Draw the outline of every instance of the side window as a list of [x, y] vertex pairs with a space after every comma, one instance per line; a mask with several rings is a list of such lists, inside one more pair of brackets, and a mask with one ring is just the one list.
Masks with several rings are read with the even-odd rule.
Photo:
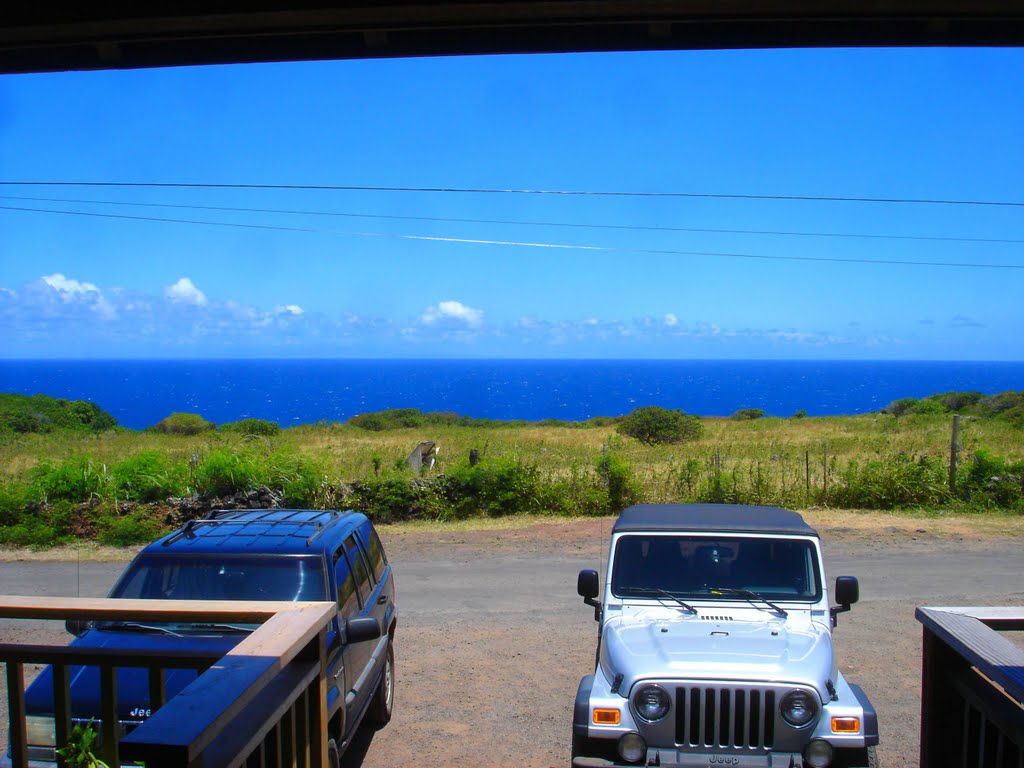
[[369, 571], [365, 561], [355, 538], [354, 534], [346, 538], [344, 546], [347, 557], [352, 566], [352, 570], [360, 597], [361, 602], [365, 605], [367, 599], [371, 590]]
[[372, 528], [368, 528], [368, 536], [366, 528], [360, 531], [360, 537], [365, 545], [370, 567], [374, 575], [375, 580], [378, 581], [382, 578], [386, 564], [386, 560], [381, 543], [376, 531]]
[[334, 565], [338, 589], [337, 600], [341, 617], [347, 617], [358, 612], [360, 606], [356, 586], [356, 581], [344, 553], [339, 549], [334, 555]]

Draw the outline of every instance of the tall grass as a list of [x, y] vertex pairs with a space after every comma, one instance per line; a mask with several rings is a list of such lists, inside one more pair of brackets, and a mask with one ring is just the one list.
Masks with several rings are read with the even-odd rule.
[[[865, 416], [743, 420], [705, 419], [702, 438], [682, 444], [649, 446], [615, 434], [614, 425], [484, 425], [440, 419], [424, 425], [374, 431], [350, 425], [324, 424], [283, 429], [209, 431], [190, 435], [119, 431], [99, 434], [61, 433], [0, 437], [0, 543], [34, 543], [79, 535], [115, 541], [149, 537], [176, 520], [167, 500], [192, 495], [223, 497], [261, 487], [271, 487], [287, 506], [320, 508], [351, 506], [383, 519], [444, 519], [526, 513], [587, 515], [612, 512], [634, 502], [728, 502], [796, 507], [821, 506], [880, 509], [908, 507], [1024, 510], [1024, 432], [1007, 422], [963, 418], [957, 485], [951, 492], [948, 485], [950, 421], [945, 415]], [[406, 456], [422, 440], [435, 440], [440, 448], [436, 467], [420, 476], [402, 468]], [[474, 467], [468, 463], [469, 450], [476, 449], [482, 460]]]

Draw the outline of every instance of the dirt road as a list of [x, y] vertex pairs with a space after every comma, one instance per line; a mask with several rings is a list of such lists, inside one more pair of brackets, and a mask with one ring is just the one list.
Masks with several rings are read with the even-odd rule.
[[[601, 565], [610, 520], [537, 524], [527, 528], [490, 531], [381, 531], [396, 573], [400, 620], [397, 647], [397, 689], [394, 720], [386, 729], [360, 741], [347, 764], [379, 768], [410, 764], [458, 766], [567, 766], [572, 704], [579, 678], [591, 670], [596, 632], [591, 612], [574, 593], [577, 570]], [[862, 600], [841, 618], [835, 637], [843, 673], [866, 690], [878, 709], [882, 740], [879, 756], [887, 766], [917, 762], [921, 630], [912, 615], [918, 605], [1024, 605], [1024, 549], [1021, 538], [997, 537], [918, 520], [895, 526], [822, 524], [814, 521], [824, 537], [829, 578], [848, 573], [860, 577]], [[27, 562], [0, 562], [0, 593], [70, 595], [103, 595], [124, 563]], [[67, 638], [60, 627], [32, 622], [0, 622], [0, 642]], [[6, 720], [6, 694], [0, 715]]]

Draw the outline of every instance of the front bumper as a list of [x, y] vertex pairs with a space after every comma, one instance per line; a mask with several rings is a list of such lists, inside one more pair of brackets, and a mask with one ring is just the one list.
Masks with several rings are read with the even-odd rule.
[[574, 757], [571, 764], [573, 768], [641, 768], [654, 765], [663, 768], [709, 768], [715, 766], [735, 766], [739, 768], [799, 768], [804, 765], [800, 754], [775, 752], [761, 755], [742, 755], [707, 753], [682, 752], [672, 749], [649, 749], [647, 759], [640, 763], [628, 763], [593, 757]]

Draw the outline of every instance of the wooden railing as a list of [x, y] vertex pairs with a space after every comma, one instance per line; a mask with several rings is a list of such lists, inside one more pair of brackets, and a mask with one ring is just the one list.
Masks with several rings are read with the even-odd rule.
[[997, 631], [1024, 631], [1024, 608], [974, 608], [917, 608], [916, 617], [924, 625], [923, 644], [920, 765], [924, 768], [959, 766], [963, 768], [1024, 768], [1024, 651]]
[[[24, 664], [51, 664], [54, 672], [54, 717], [57, 749], [66, 744], [72, 728], [68, 669], [74, 665], [96, 666], [100, 669], [102, 711], [95, 713], [101, 729], [101, 758], [113, 768], [129, 762], [144, 762], [147, 768], [245, 766], [294, 766], [322, 768], [327, 761], [326, 630], [337, 610], [334, 603], [184, 601], [18, 597], [0, 597], [0, 619], [125, 620], [138, 622], [257, 623], [262, 625], [223, 656], [216, 657], [184, 651], [170, 653], [9, 644], [0, 645], [0, 660], [6, 667], [9, 713], [10, 755], [15, 768], [27, 765], [28, 757], [26, 726]], [[121, 737], [117, 713], [117, 668], [138, 667], [147, 668], [153, 714], [127, 736]], [[202, 671], [194, 681], [168, 701], [164, 684], [165, 669], [194, 668]]]

